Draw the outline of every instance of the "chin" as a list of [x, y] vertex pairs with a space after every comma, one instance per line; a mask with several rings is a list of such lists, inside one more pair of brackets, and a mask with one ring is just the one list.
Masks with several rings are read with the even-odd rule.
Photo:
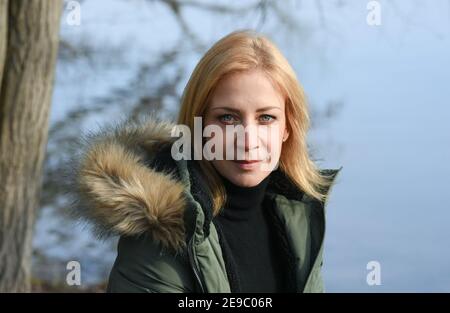
[[245, 181], [239, 180], [234, 183], [237, 185], [243, 187], [252, 187], [257, 185], [259, 183], [256, 181]]
[[234, 171], [232, 175], [230, 171], [231, 176], [230, 174], [228, 179], [233, 182], [237, 185], [243, 187], [252, 187], [257, 185], [262, 181], [263, 177], [259, 174], [262, 174], [258, 172], [246, 172], [234, 173]]
[[258, 185], [269, 173], [266, 172], [259, 169], [249, 170], [244, 170], [236, 167], [236, 165], [231, 161], [226, 161], [231, 163], [225, 164], [224, 163], [220, 164], [217, 163], [213, 165], [219, 173], [230, 181], [239, 186], [244, 187], [252, 187]]

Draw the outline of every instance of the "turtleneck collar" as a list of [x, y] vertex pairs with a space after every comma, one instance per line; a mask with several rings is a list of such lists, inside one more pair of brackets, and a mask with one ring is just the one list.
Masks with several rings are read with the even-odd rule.
[[239, 220], [247, 219], [248, 217], [261, 209], [265, 196], [266, 190], [270, 180], [271, 175], [270, 174], [259, 183], [258, 185], [250, 187], [243, 187], [235, 184], [220, 174], [219, 175], [222, 179], [227, 195], [227, 199], [224, 208], [220, 214], [223, 217], [228, 219]]

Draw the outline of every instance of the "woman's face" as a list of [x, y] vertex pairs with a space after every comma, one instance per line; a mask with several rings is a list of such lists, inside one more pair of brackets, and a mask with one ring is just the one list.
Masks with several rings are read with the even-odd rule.
[[[289, 136], [286, 126], [284, 97], [273, 85], [265, 73], [259, 70], [253, 70], [227, 75], [219, 82], [212, 96], [211, 101], [204, 116], [204, 126], [213, 125], [219, 126], [223, 134], [221, 142], [222, 150], [222, 159], [211, 160], [212, 164], [220, 174], [235, 184], [244, 187], [251, 187], [257, 185], [276, 168], [281, 154], [282, 143]], [[236, 126], [245, 129], [245, 133], [234, 132], [227, 136], [226, 129], [227, 125]], [[217, 135], [213, 134], [206, 142]], [[244, 160], [257, 161], [248, 163]]]

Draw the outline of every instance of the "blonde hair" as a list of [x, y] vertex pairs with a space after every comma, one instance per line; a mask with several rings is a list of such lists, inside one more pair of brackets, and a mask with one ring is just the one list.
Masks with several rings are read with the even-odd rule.
[[[221, 39], [210, 48], [201, 59], [195, 68], [183, 92], [178, 124], [185, 124], [193, 130], [195, 116], [203, 116], [216, 86], [225, 75], [255, 69], [263, 70], [285, 97], [286, 120], [289, 136], [283, 144], [279, 165], [279, 169], [300, 189], [309, 196], [320, 201], [325, 201], [325, 195], [322, 188], [329, 185], [327, 177], [322, 175], [308, 155], [306, 136], [310, 122], [308, 111], [308, 107], [303, 89], [298, 81], [295, 73], [286, 59], [275, 45], [266, 37], [251, 30], [239, 30], [231, 33]], [[226, 199], [226, 195], [224, 187], [218, 175], [210, 162], [203, 158], [199, 162], [202, 171], [210, 187], [213, 200], [213, 215], [218, 214]]]

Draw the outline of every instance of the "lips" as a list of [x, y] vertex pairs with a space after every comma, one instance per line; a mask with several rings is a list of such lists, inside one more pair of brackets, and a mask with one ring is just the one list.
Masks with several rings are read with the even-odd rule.
[[261, 161], [257, 160], [234, 160], [233, 162], [235, 163], [237, 167], [238, 167], [242, 170], [248, 171], [257, 169], [261, 163]]
[[241, 164], [251, 164], [261, 162], [258, 160], [237, 160], [233, 161]]

